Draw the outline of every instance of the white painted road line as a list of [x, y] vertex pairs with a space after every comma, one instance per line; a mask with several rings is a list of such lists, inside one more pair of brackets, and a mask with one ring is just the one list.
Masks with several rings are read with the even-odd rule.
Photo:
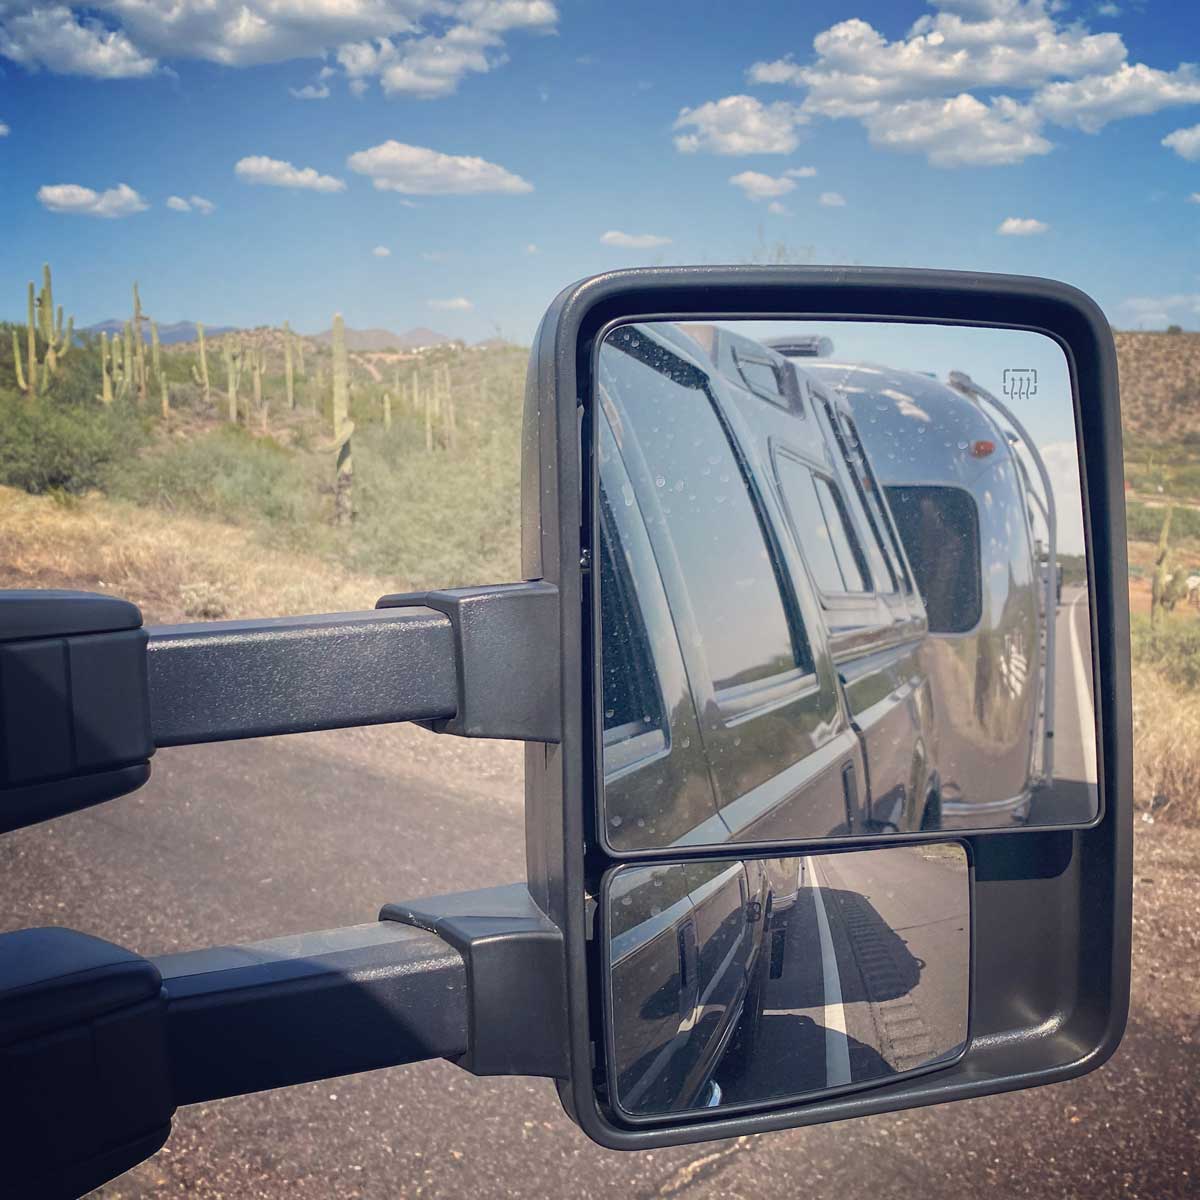
[[828, 916], [822, 894], [822, 889], [813, 858], [806, 857], [809, 886], [813, 889], [813, 898], [817, 921], [821, 953], [824, 996], [824, 1013], [826, 1068], [826, 1087], [851, 1083], [846, 1023], [840, 980]]
[[[1068, 619], [1071, 629], [1071, 646], [1075, 685], [1078, 698], [1077, 711], [1080, 729], [1080, 738], [1086, 782], [1096, 783], [1098, 779], [1096, 743], [1096, 730], [1094, 708], [1088, 683], [1090, 672], [1085, 669], [1085, 657], [1082, 651], [1076, 617], [1080, 600], [1087, 597], [1087, 591], [1081, 591], [1072, 602]], [[1090, 633], [1090, 610], [1085, 610], [1088, 626]], [[1086, 660], [1091, 661], [1090, 652]]]

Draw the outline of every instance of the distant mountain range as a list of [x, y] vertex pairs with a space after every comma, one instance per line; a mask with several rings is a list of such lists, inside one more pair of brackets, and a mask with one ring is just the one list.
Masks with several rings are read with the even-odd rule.
[[[165, 345], [195, 341], [197, 337], [196, 322], [188, 320], [158, 325], [160, 342]], [[80, 332], [97, 335], [103, 332], [113, 336], [120, 336], [123, 332], [125, 320], [116, 318], [111, 318], [86, 327]], [[234, 327], [205, 325], [205, 337], [213, 337], [236, 331]], [[144, 321], [142, 332], [144, 341], [150, 343], [151, 335], [148, 321]]]
[[[426, 327], [416, 327], [398, 334], [386, 329], [355, 330], [347, 327], [345, 331], [347, 349], [353, 351], [404, 351], [424, 347], [448, 344], [455, 339]], [[332, 329], [313, 335], [313, 340], [326, 344], [332, 341]]]
[[[385, 329], [345, 330], [347, 349], [351, 351], [402, 351], [447, 344], [455, 340], [446, 335], [425, 327], [415, 327], [399, 334]], [[160, 343], [168, 345], [196, 341], [196, 322], [185, 320], [158, 326]], [[95, 335], [106, 333], [111, 336], [120, 336], [123, 332], [125, 319], [111, 318], [86, 327], [79, 332]], [[211, 325], [205, 325], [206, 337], [217, 337], [225, 334], [239, 332], [238, 327]], [[305, 335], [320, 343], [329, 344], [332, 339], [332, 330], [328, 330], [312, 335]], [[148, 343], [152, 338], [147, 320], [143, 325], [143, 338]]]

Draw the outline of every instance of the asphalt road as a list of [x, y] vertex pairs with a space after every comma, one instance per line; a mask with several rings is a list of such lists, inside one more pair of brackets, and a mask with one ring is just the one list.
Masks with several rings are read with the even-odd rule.
[[762, 1015], [748, 1009], [743, 1018], [743, 1036], [735, 1037], [715, 1073], [726, 1104], [757, 1102], [854, 1084], [921, 1067], [960, 1048], [966, 1036], [969, 968], [969, 899], [965, 856], [935, 848], [897, 847], [887, 851], [804, 856], [795, 860], [800, 886], [792, 903], [773, 917], [770, 938], [783, 940], [763, 988]]
[[[1136, 1006], [1125, 1045], [1109, 1067], [1082, 1080], [1037, 1091], [729, 1142], [624, 1156], [592, 1146], [566, 1119], [548, 1080], [477, 1079], [438, 1061], [184, 1109], [165, 1151], [104, 1190], [108, 1197], [582, 1197], [690, 1196], [744, 1198], [949, 1197], [1180, 1196], [1192, 1194], [1199, 1120], [1194, 1004], [1191, 1012]], [[414, 730], [328, 734], [159, 752], [152, 783], [136, 795], [0, 839], [1, 928], [57, 923], [96, 933], [150, 954], [369, 921], [384, 900], [512, 881], [523, 877], [523, 815], [511, 748], [501, 748], [507, 768], [491, 772], [485, 758], [455, 759], [460, 743]]]
[[1088, 820], [1095, 814], [1097, 769], [1093, 683], [1091, 665], [1090, 626], [1087, 593], [1084, 588], [1065, 588], [1056, 614], [1055, 687], [1054, 786], [1037, 794], [1031, 807], [1030, 824], [1041, 824]]

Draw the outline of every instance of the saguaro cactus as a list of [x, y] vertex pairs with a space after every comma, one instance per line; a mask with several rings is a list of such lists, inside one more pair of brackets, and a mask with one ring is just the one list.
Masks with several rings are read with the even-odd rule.
[[169, 401], [169, 386], [162, 368], [160, 349], [160, 343], [157, 325], [153, 320], [150, 325], [152, 340], [152, 360], [153, 372], [159, 383], [161, 398], [161, 415], [165, 420], [169, 415], [170, 408]]
[[52, 375], [57, 369], [58, 361], [69, 349], [73, 336], [73, 317], [69, 320], [65, 332], [63, 326], [63, 306], [54, 307], [51, 270], [49, 264], [43, 264], [43, 282], [38, 301], [38, 314], [39, 331], [46, 346], [43, 370]]
[[211, 393], [206, 354], [206, 347], [203, 324], [197, 323], [196, 327], [198, 342], [198, 368], [194, 365], [192, 370], [193, 378], [202, 388], [206, 405], [211, 399]]
[[22, 365], [22, 353], [17, 332], [15, 327], [12, 331], [14, 370], [16, 382], [19, 390], [25, 392], [29, 390]]
[[[61, 306], [55, 311], [50, 270], [48, 263], [43, 269], [42, 289], [35, 295], [35, 285], [31, 280], [27, 286], [27, 303], [25, 345], [23, 352], [17, 331], [13, 329], [14, 371], [18, 388], [28, 395], [45, 391], [62, 358], [70, 347], [73, 337], [73, 318], [63, 328], [63, 312]], [[45, 351], [40, 366], [38, 360], [38, 341], [40, 335]]]
[[293, 351], [293, 336], [289, 325], [286, 320], [283, 325], [284, 343], [284, 364], [286, 397], [289, 410], [294, 410], [296, 406], [296, 400], [294, 386]]
[[338, 312], [333, 319], [332, 366], [333, 385], [332, 390], [332, 424], [337, 453], [335, 484], [335, 524], [348, 525], [353, 519], [353, 467], [351, 449], [352, 424], [349, 419], [349, 381], [343, 316]]
[[1155, 559], [1155, 571], [1152, 579], [1151, 596], [1151, 627], [1157, 627], [1164, 606], [1165, 594], [1171, 577], [1169, 569], [1169, 539], [1173, 510], [1173, 506], [1168, 505], [1161, 528]]
[[265, 353], [263, 346], [250, 346], [247, 352], [251, 371], [253, 403], [253, 411], [259, 415], [263, 432], [267, 432], [268, 414], [268, 407], [264, 398], [263, 383], [263, 377], [265, 369]]
[[133, 313], [132, 320], [138, 405], [143, 405], [147, 398], [147, 375], [145, 357], [145, 345], [142, 329], [142, 323], [145, 318], [141, 306], [138, 285], [135, 281], [133, 287]]
[[102, 389], [100, 400], [107, 406], [111, 406], [114, 400], [112, 375], [110, 374], [109, 361], [110, 356], [107, 333], [102, 330], [99, 343], [102, 378]]
[[222, 345], [227, 387], [228, 419], [232, 422], [236, 422], [238, 418], [238, 392], [241, 369], [241, 353], [240, 348], [235, 348], [232, 338], [226, 336]]
[[385, 392], [382, 397], [383, 415], [383, 422], [385, 431], [390, 431], [392, 423], [392, 413], [391, 398], [389, 393]]

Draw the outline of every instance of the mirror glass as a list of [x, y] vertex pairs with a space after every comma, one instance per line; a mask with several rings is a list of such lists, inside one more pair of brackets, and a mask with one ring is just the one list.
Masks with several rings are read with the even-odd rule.
[[597, 356], [595, 441], [599, 479], [598, 603], [602, 661], [595, 690], [604, 779], [600, 825], [614, 855], [677, 847], [946, 830], [1082, 824], [1098, 817], [1090, 607], [1072, 384], [1064, 354], [1052, 339], [1025, 331], [863, 322], [696, 322], [629, 324], [609, 333]]
[[968, 1034], [970, 955], [969, 881], [966, 855], [960, 845], [936, 844], [780, 858], [627, 866], [610, 873], [604, 895], [609, 1013], [608, 1045], [611, 1098], [624, 1114], [635, 1119], [795, 1098], [834, 1088], [850, 1088], [951, 1060], [964, 1048]]

